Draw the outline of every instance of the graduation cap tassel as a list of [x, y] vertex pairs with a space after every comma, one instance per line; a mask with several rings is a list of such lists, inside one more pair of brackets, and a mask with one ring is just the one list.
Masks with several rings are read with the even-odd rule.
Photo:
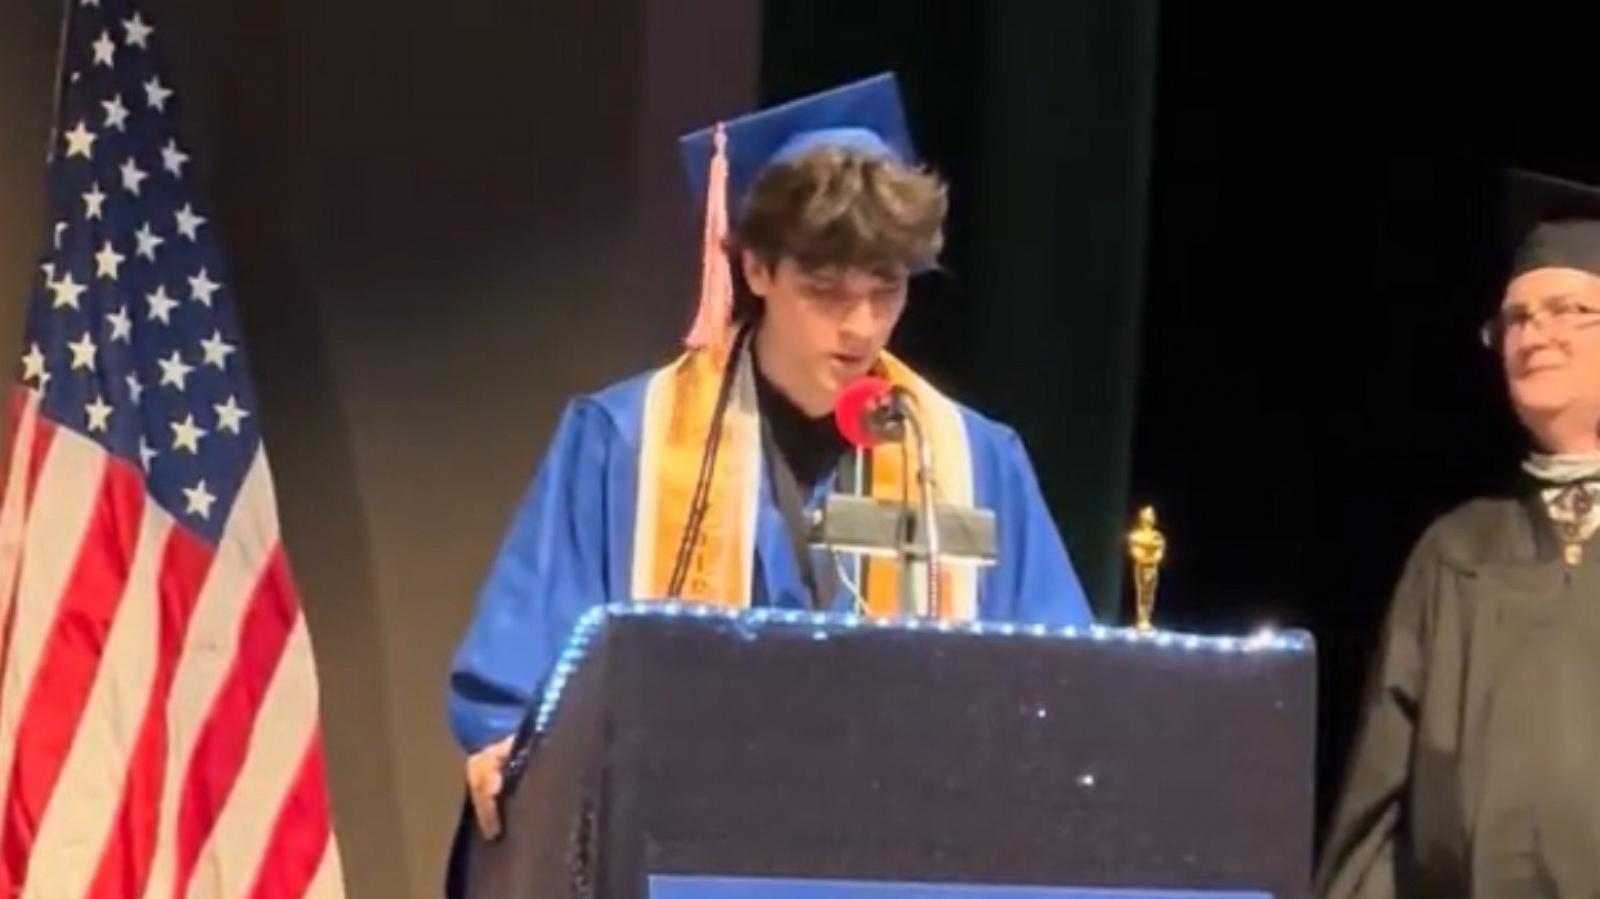
[[708, 169], [704, 226], [701, 285], [696, 316], [684, 343], [691, 349], [720, 346], [726, 339], [731, 322], [733, 301], [730, 265], [724, 244], [728, 228], [726, 134], [720, 122], [716, 127], [713, 138], [713, 151]]

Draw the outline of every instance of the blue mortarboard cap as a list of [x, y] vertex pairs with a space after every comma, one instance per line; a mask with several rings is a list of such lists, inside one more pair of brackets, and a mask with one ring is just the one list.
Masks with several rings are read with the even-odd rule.
[[[910, 165], [916, 158], [894, 73], [884, 73], [724, 122], [728, 168], [728, 191], [730, 221], [750, 187], [765, 167], [821, 145], [843, 146], [888, 155]], [[706, 194], [708, 166], [713, 152], [714, 125], [680, 137], [680, 150], [693, 198], [702, 202]]]

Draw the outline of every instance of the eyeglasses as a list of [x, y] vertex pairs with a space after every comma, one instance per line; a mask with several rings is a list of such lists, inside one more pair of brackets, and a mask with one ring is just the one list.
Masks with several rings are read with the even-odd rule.
[[1536, 319], [1543, 318], [1545, 326], [1562, 333], [1572, 330], [1588, 319], [1600, 314], [1600, 308], [1563, 297], [1559, 297], [1542, 302], [1536, 309], [1523, 305], [1510, 305], [1503, 308], [1480, 327], [1480, 339], [1485, 347], [1497, 350], [1512, 330], [1525, 328]]

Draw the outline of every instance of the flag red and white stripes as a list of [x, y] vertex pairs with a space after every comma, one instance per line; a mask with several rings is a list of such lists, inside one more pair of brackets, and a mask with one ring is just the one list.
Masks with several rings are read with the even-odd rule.
[[264, 454], [258, 451], [214, 549], [145, 497], [139, 466], [40, 416], [37, 395], [24, 387], [13, 427], [0, 530], [0, 586], [7, 586], [0, 671], [0, 896], [290, 899], [343, 896], [338, 851], [332, 835], [318, 721], [317, 684], [306, 627], [279, 537], [271, 477]]

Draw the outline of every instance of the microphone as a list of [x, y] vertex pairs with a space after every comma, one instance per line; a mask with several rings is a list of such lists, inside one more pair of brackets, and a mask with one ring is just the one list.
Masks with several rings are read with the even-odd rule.
[[865, 376], [847, 385], [837, 397], [834, 408], [835, 424], [842, 436], [857, 449], [869, 450], [880, 444], [897, 442], [904, 439], [907, 412], [904, 401], [904, 390], [892, 385], [885, 379], [875, 376]]
[[[922, 564], [925, 568], [928, 609], [937, 619], [941, 612], [941, 600], [938, 589], [939, 537], [936, 514], [934, 475], [927, 434], [907, 402], [908, 391], [877, 376], [865, 376], [851, 383], [842, 390], [835, 403], [835, 423], [841, 434], [861, 453], [881, 444], [904, 441], [907, 422], [916, 432], [917, 456], [916, 477], [921, 489], [921, 514], [925, 543]], [[903, 564], [910, 569], [917, 550], [908, 539], [903, 552]], [[912, 578], [902, 579], [902, 590], [909, 588]], [[906, 510], [910, 521], [911, 505], [907, 495]], [[912, 605], [908, 600], [903, 600], [909, 609]]]

